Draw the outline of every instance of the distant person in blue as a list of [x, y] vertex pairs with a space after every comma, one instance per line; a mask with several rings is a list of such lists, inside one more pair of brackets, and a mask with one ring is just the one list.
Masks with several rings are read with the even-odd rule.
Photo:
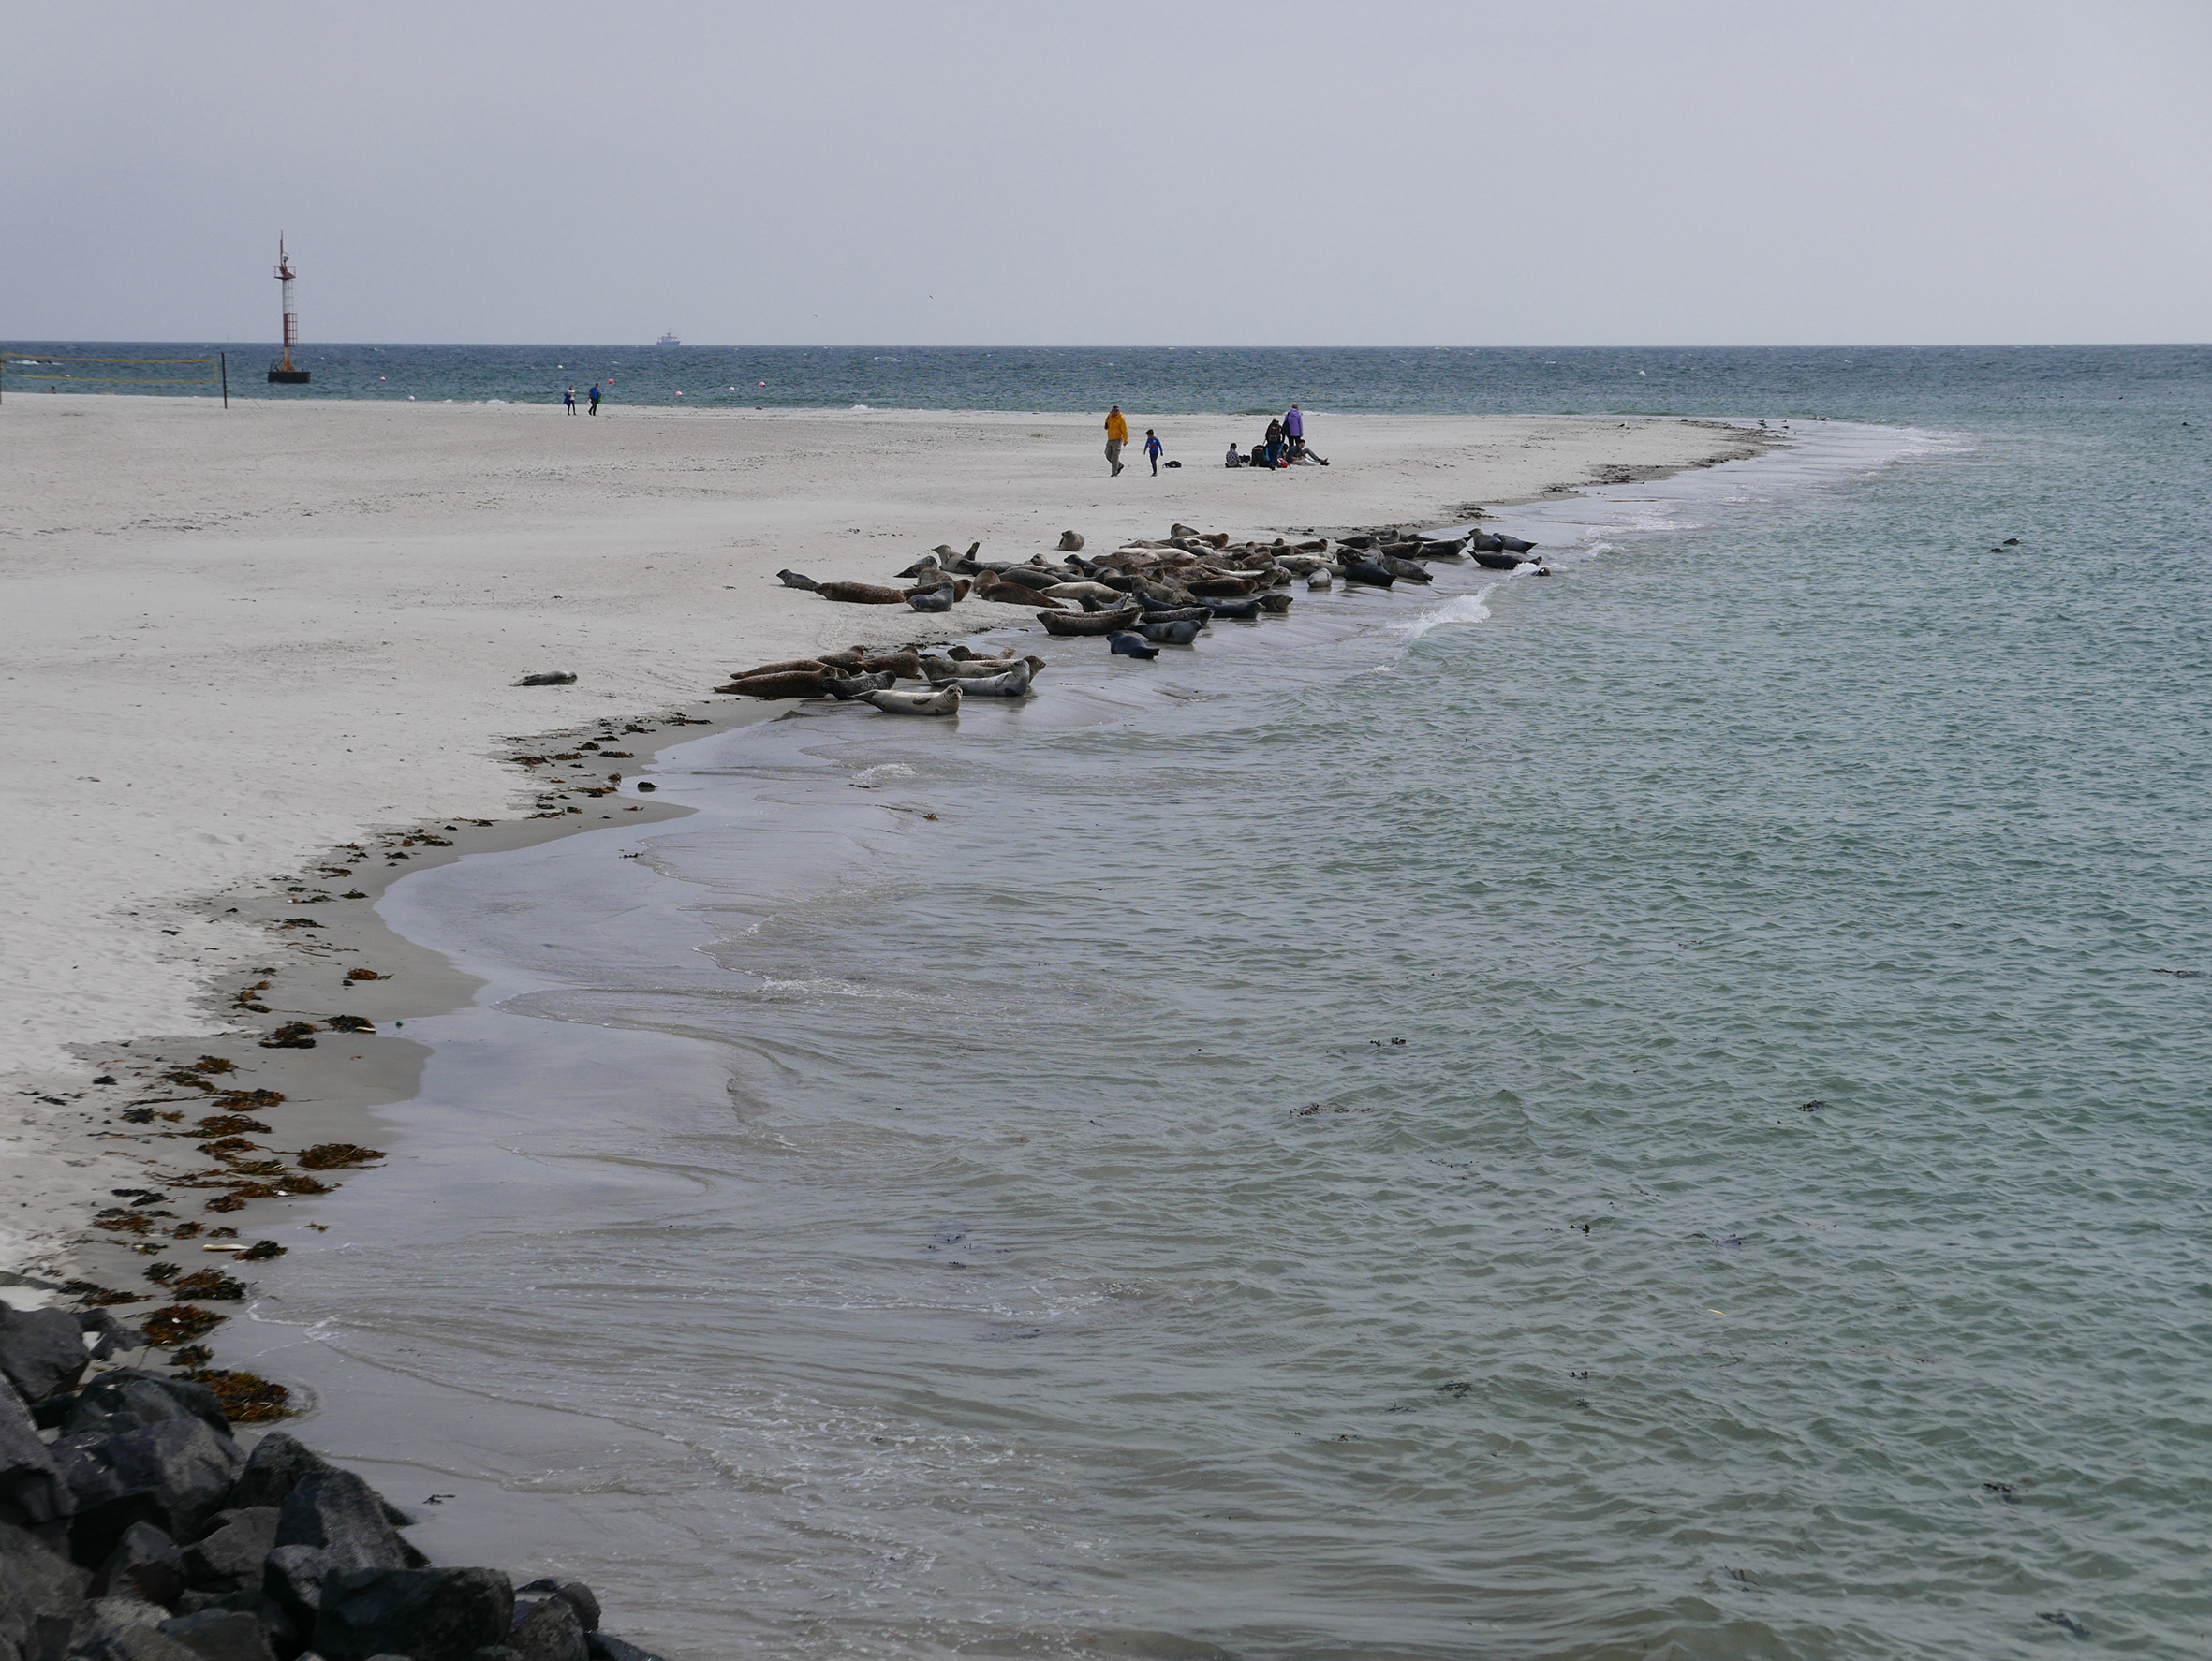
[[1302, 446], [1305, 435], [1302, 412], [1298, 404], [1292, 404], [1282, 419], [1283, 434], [1295, 448]]
[[1143, 448], [1150, 462], [1152, 475], [1156, 477], [1159, 470], [1159, 463], [1163, 451], [1163, 447], [1155, 430], [1147, 429], [1145, 443]]
[[572, 416], [576, 413], [576, 399], [572, 385], [564, 391], [564, 403], [567, 413]]
[[597, 383], [594, 383], [590, 388], [588, 393], [589, 409], [588, 413], [593, 416], [597, 415], [601, 400], [600, 389]]

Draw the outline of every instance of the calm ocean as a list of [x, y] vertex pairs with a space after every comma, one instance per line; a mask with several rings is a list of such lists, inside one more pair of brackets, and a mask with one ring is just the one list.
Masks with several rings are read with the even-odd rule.
[[[323, 1200], [223, 1353], [324, 1392], [306, 1434], [422, 1512], [421, 1544], [444, 1560], [555, 1565], [599, 1587], [611, 1627], [681, 1657], [2013, 1657], [2065, 1649], [2180, 1658], [2212, 1648], [2205, 1522], [2212, 1441], [2212, 349], [1538, 352], [824, 352], [628, 350], [619, 397], [770, 379], [754, 402], [932, 406], [1574, 411], [1791, 419], [1799, 449], [1500, 516], [1552, 553], [1550, 580], [1442, 566], [1433, 591], [1325, 595], [1140, 666], [1059, 640], [1036, 699], [930, 724], [818, 708], [665, 755], [655, 779], [697, 816], [430, 870], [393, 889], [385, 915], [492, 981], [476, 1008], [419, 1024], [435, 1051], [420, 1099], [391, 1110], [391, 1167]], [[416, 396], [544, 397], [544, 365], [522, 349], [388, 349]], [[364, 395], [366, 348], [319, 349], [313, 396]]]

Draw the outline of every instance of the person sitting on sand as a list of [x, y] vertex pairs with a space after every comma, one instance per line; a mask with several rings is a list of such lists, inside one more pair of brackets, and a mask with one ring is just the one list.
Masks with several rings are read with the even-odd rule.
[[1243, 453], [1231, 440], [1228, 448], [1225, 465], [1231, 468], [1245, 466], [1247, 463]]

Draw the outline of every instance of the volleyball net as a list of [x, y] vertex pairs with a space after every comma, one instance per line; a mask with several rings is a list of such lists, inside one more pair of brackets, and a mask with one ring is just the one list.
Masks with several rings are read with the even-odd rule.
[[[120, 389], [138, 387], [205, 387], [218, 390], [227, 408], [227, 353], [204, 358], [157, 359], [58, 356], [24, 350], [0, 348], [0, 397], [11, 376], [20, 391], [37, 384], [56, 390], [63, 383]], [[118, 368], [164, 371], [198, 370], [198, 374], [124, 374], [105, 373]]]

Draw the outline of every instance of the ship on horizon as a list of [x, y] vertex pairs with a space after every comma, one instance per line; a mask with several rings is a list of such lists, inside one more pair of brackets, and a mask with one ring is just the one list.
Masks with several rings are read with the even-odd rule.
[[666, 332], [656, 341], [656, 345], [668, 346], [682, 345], [682, 341], [672, 332]]

